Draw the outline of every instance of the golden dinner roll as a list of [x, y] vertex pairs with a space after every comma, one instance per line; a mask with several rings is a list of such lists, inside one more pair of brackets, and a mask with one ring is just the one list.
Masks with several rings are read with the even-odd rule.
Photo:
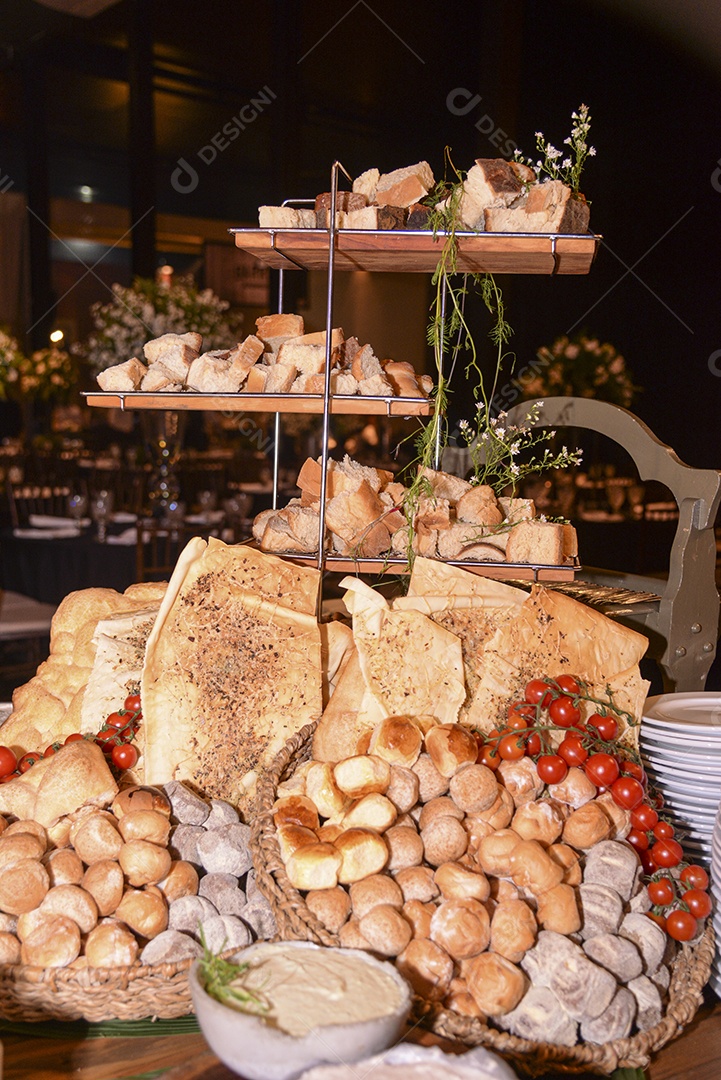
[[611, 823], [611, 830], [608, 838], [618, 840], [625, 839], [631, 829], [631, 814], [627, 809], [618, 805], [610, 792], [606, 792], [596, 798], [597, 804], [604, 810]]
[[336, 818], [342, 816], [348, 808], [351, 799], [339, 789], [335, 781], [332, 764], [324, 762], [314, 762], [306, 775], [305, 793], [315, 805], [320, 816], [324, 818]]
[[359, 920], [351, 917], [340, 929], [338, 935], [339, 943], [342, 948], [369, 950], [370, 945], [363, 935], [360, 929]]
[[69, 817], [63, 817], [54, 823], [47, 826], [48, 841], [51, 848], [65, 848], [70, 846], [70, 834], [72, 823]]
[[0, 911], [15, 915], [30, 911], [39, 906], [50, 887], [48, 871], [36, 858], [25, 858], [4, 867], [0, 873]]
[[353, 914], [356, 918], [360, 919], [374, 907], [383, 904], [391, 906], [400, 910], [403, 906], [403, 895], [400, 887], [395, 880], [386, 874], [375, 874], [352, 884], [350, 888], [350, 900]]
[[138, 810], [151, 811], [163, 814], [166, 818], [170, 818], [171, 812], [170, 800], [160, 788], [144, 785], [130, 785], [120, 790], [113, 801], [111, 807], [112, 812], [119, 820], [130, 813]]
[[48, 912], [43, 912], [39, 906], [27, 912], [25, 912], [17, 916], [15, 933], [21, 942], [33, 932], [40, 923], [54, 917], [54, 915]]
[[430, 938], [431, 919], [435, 911], [435, 905], [431, 903], [424, 903], [418, 900], [405, 901], [401, 909], [404, 917], [411, 927], [414, 939], [423, 939]]
[[481, 841], [486, 837], [494, 833], [496, 830], [484, 820], [473, 815], [466, 815], [462, 823], [468, 835], [468, 846], [466, 854], [475, 860]]
[[475, 737], [471, 731], [459, 724], [437, 724], [427, 732], [425, 738], [425, 748], [439, 772], [446, 778], [450, 778], [464, 765], [477, 762], [478, 747]]
[[485, 952], [469, 961], [464, 967], [464, 975], [469, 991], [481, 1012], [488, 1016], [502, 1016], [514, 1009], [526, 991], [528, 982], [522, 970], [504, 957], [497, 953]]
[[388, 762], [374, 755], [364, 754], [343, 759], [335, 764], [333, 771], [335, 782], [340, 791], [354, 799], [359, 799], [374, 793], [384, 795], [390, 783], [390, 766]]
[[511, 793], [504, 787], [499, 784], [497, 797], [491, 807], [484, 811], [479, 811], [472, 815], [477, 821], [484, 821], [494, 830], [505, 829], [511, 821], [516, 808]]
[[490, 886], [490, 899], [497, 903], [500, 903], [507, 900], [517, 900], [522, 898], [519, 890], [512, 881], [504, 878], [498, 878], [492, 877], [489, 882]]
[[418, 820], [419, 829], [422, 830], [435, 819], [441, 817], [452, 817], [457, 820], [462, 821], [464, 817], [464, 813], [449, 796], [440, 796], [426, 802], [421, 808]]
[[543, 791], [544, 783], [538, 775], [534, 761], [529, 757], [524, 757], [518, 760], [502, 760], [497, 771], [497, 777], [511, 796], [516, 807], [526, 802], [536, 799]]
[[468, 990], [465, 979], [454, 978], [448, 993], [444, 1001], [444, 1007], [460, 1015], [477, 1019], [484, 1023], [486, 1022], [486, 1016], [482, 1012]]
[[33, 835], [43, 844], [44, 850], [47, 850], [48, 839], [46, 829], [38, 822], [34, 820], [22, 819], [9, 824], [4, 830], [0, 830], [0, 832], [4, 838], [20, 833]]
[[396, 966], [420, 997], [432, 1001], [442, 1001], [449, 989], [454, 972], [454, 964], [452, 959], [443, 949], [430, 939], [412, 939], [402, 953], [396, 958]]
[[512, 865], [511, 858], [514, 850], [521, 840], [517, 833], [510, 829], [501, 829], [484, 838], [480, 843], [476, 857], [479, 864], [486, 874], [498, 877], [507, 877], [511, 875]]
[[119, 818], [119, 831], [123, 839], [127, 842], [133, 840], [142, 840], [162, 846], [167, 846], [170, 830], [170, 822], [167, 816], [155, 810], [133, 810]]
[[295, 770], [292, 775], [278, 784], [276, 790], [277, 798], [295, 794], [305, 794], [305, 778], [307, 773], [315, 763], [312, 759], [300, 764]]
[[439, 867], [442, 863], [457, 861], [465, 852], [468, 845], [468, 835], [461, 822], [451, 816], [444, 816], [433, 819], [421, 833], [421, 837], [424, 847], [425, 859], [432, 867]]
[[400, 887], [403, 894], [404, 901], [417, 900], [425, 903], [430, 901], [439, 895], [439, 889], [433, 878], [433, 872], [430, 867], [424, 866], [405, 868], [395, 873], [394, 878]]
[[90, 932], [84, 945], [84, 953], [90, 967], [97, 968], [119, 968], [132, 966], [137, 958], [139, 950], [139, 944], [132, 932], [119, 922], [99, 924]]
[[441, 863], [434, 872], [434, 879], [440, 890], [441, 895], [445, 900], [472, 899], [479, 901], [485, 901], [490, 896], [490, 883], [483, 872], [474, 870], [455, 861]]
[[344, 831], [335, 842], [335, 847], [341, 858], [341, 864], [338, 870], [338, 881], [342, 884], [351, 884], [366, 877], [377, 874], [385, 867], [388, 859], [388, 849], [383, 837], [373, 829], [359, 827], [355, 827]]
[[418, 801], [424, 803], [435, 797], [445, 794], [449, 788], [449, 778], [442, 775], [436, 767], [432, 759], [428, 753], [422, 753], [412, 767], [413, 772], [417, 777], [419, 782]]
[[424, 853], [423, 842], [415, 827], [409, 826], [394, 825], [383, 834], [389, 851], [389, 856], [387, 867], [390, 872], [422, 864]]
[[390, 771], [390, 781], [385, 794], [395, 806], [400, 814], [408, 813], [419, 801], [420, 784], [418, 775], [411, 769], [392, 764]]
[[85, 818], [76, 830], [71, 830], [71, 841], [77, 853], [87, 866], [106, 859], [117, 860], [123, 845], [123, 840], [117, 828], [117, 820], [111, 814], [95, 813]]
[[21, 955], [21, 945], [19, 940], [14, 934], [0, 931], [0, 965], [14, 965], [20, 963]]
[[528, 949], [534, 945], [536, 939], [537, 925], [535, 916], [528, 904], [518, 898], [498, 902], [493, 913], [490, 928], [490, 949], [513, 963], [518, 963]]
[[6, 831], [0, 838], [0, 873], [4, 872], [5, 869], [20, 861], [29, 859], [40, 860], [45, 852], [45, 843], [31, 833], [21, 832], [8, 836]]
[[322, 842], [334, 843], [337, 838], [343, 831], [342, 825], [327, 822], [314, 831], [318, 840]]
[[547, 853], [540, 843], [534, 840], [521, 840], [510, 853], [511, 870], [510, 877], [519, 888], [528, 890], [536, 897], [561, 883], [563, 876], [563, 869]]
[[88, 822], [89, 818], [107, 819], [117, 830], [117, 820], [110, 810], [101, 810], [98, 806], [88, 805], [83, 805], [66, 819], [70, 825], [70, 843], [74, 846], [76, 833]]
[[414, 764], [420, 754], [423, 743], [423, 736], [418, 726], [407, 716], [392, 716], [383, 720], [372, 730], [369, 745], [369, 753], [385, 760], [390, 764], [408, 768]]
[[585, 804], [573, 812], [565, 822], [562, 834], [562, 841], [579, 850], [587, 850], [600, 841], [605, 839], [610, 835], [612, 828], [610, 818], [595, 800]]
[[595, 798], [597, 793], [596, 787], [582, 768], [574, 767], [569, 769], [563, 781], [548, 786], [549, 795], [558, 802], [576, 809]]
[[276, 836], [283, 861], [287, 861], [293, 853], [301, 847], [317, 843], [319, 839], [317, 832], [309, 828], [293, 824], [282, 824], [276, 830]]
[[437, 908], [431, 920], [431, 939], [457, 962], [477, 955], [487, 949], [490, 938], [490, 918], [485, 908], [479, 901], [472, 899], [444, 900]]
[[168, 905], [161, 892], [155, 886], [144, 889], [130, 889], [126, 891], [115, 913], [116, 917], [141, 937], [152, 939], [168, 927]]
[[536, 918], [543, 929], [565, 935], [573, 934], [581, 928], [581, 918], [575, 890], [571, 885], [562, 883], [538, 896]]
[[88, 867], [81, 881], [82, 888], [91, 895], [97, 907], [98, 913], [101, 917], [109, 916], [115, 912], [122, 898], [124, 891], [124, 879], [123, 872], [118, 862], [111, 860], [103, 860]]
[[340, 886], [331, 888], [309, 891], [306, 896], [306, 903], [309, 909], [330, 933], [338, 934], [341, 928], [347, 921], [351, 914], [351, 899], [346, 890]]
[[353, 801], [340, 822], [344, 830], [355, 828], [368, 828], [383, 832], [395, 823], [397, 816], [397, 811], [394, 805], [386, 796], [379, 793], [370, 793]]
[[550, 857], [556, 862], [563, 867], [564, 872], [563, 883], [576, 886], [582, 883], [582, 869], [578, 852], [566, 844], [560, 843], [549, 845], [547, 851]]
[[56, 885], [67, 884], [79, 885], [83, 879], [84, 868], [80, 857], [71, 848], [50, 850], [43, 858], [42, 862], [48, 872], [51, 887]]
[[164, 895], [168, 903], [185, 896], [198, 895], [199, 877], [196, 868], [189, 862], [182, 860], [173, 860], [166, 876], [161, 880], [157, 882], [157, 887]]
[[362, 935], [368, 942], [372, 950], [384, 956], [398, 956], [408, 945], [412, 937], [412, 928], [397, 908], [388, 904], [381, 904], [373, 907], [364, 915], [359, 918], [359, 925]]
[[21, 961], [24, 965], [36, 967], [66, 967], [79, 956], [81, 948], [81, 935], [77, 923], [64, 915], [53, 915], [42, 920], [25, 939], [21, 946]]
[[128, 883], [136, 887], [155, 884], [167, 876], [171, 866], [172, 858], [169, 851], [154, 844], [143, 840], [131, 840], [121, 846], [118, 857], [118, 861]]
[[40, 906], [42, 911], [54, 914], [67, 916], [77, 923], [82, 934], [88, 934], [98, 922], [98, 907], [92, 895], [79, 886], [73, 885], [59, 885], [49, 890], [45, 896]]
[[318, 828], [320, 823], [317, 808], [311, 799], [304, 795], [296, 794], [276, 799], [273, 808], [273, 819], [277, 828], [283, 825], [296, 825], [314, 830]]
[[561, 834], [565, 819], [559, 804], [551, 799], [539, 799], [534, 801], [521, 804], [516, 811], [511, 823], [511, 828], [525, 840], [537, 840], [545, 846], [553, 843]]
[[499, 786], [493, 771], [484, 765], [475, 763], [462, 766], [451, 778], [449, 788], [451, 798], [465, 813], [474, 813], [490, 809], [497, 799]]
[[334, 888], [338, 883], [338, 876], [343, 860], [341, 853], [333, 844], [318, 842], [300, 847], [290, 856], [286, 863], [286, 872], [292, 885], [301, 890]]

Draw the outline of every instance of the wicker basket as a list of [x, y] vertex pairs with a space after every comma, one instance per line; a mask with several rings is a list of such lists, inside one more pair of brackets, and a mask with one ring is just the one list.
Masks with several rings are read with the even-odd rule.
[[[619, 1068], [646, 1068], [652, 1054], [680, 1033], [693, 1018], [701, 1003], [703, 988], [709, 977], [714, 951], [714, 937], [710, 922], [703, 936], [693, 948], [683, 945], [673, 964], [666, 1015], [658, 1025], [632, 1037], [602, 1044], [584, 1043], [569, 1047], [526, 1040], [492, 1028], [473, 1018], [469, 1018], [420, 1000], [415, 1003], [416, 1020], [435, 1033], [470, 1046], [483, 1045], [510, 1059], [522, 1072], [534, 1076], [582, 1072], [608, 1074]], [[329, 946], [338, 946], [338, 938], [327, 930], [308, 908], [302, 895], [289, 882], [279, 850], [272, 813], [278, 784], [310, 757], [312, 737], [316, 724], [305, 727], [288, 741], [259, 782], [256, 811], [251, 838], [257, 882], [273, 908], [281, 938], [307, 940]]]

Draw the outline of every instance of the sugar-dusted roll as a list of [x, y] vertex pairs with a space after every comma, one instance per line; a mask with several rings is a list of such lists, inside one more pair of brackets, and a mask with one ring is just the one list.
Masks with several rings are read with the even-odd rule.
[[401, 973], [408, 981], [419, 996], [427, 1000], [438, 1001], [444, 998], [449, 989], [454, 972], [454, 963], [450, 956], [432, 940], [424, 939], [412, 939], [406, 949], [397, 957], [396, 965]]
[[469, 961], [464, 967], [464, 976], [470, 993], [481, 1011], [488, 1016], [501, 1016], [513, 1010], [520, 1001], [529, 985], [522, 970], [504, 957], [496, 953], [485, 952]]
[[359, 925], [361, 932], [373, 950], [381, 955], [394, 957], [403, 952], [410, 942], [412, 937], [412, 929], [399, 910], [394, 906], [387, 904], [381, 904], [373, 907], [359, 919]]
[[551, 889], [540, 894], [537, 898], [537, 906], [536, 917], [538, 922], [544, 929], [567, 935], [577, 932], [581, 927], [581, 917], [576, 897], [575, 889], [570, 885], [562, 882]]
[[348, 892], [340, 886], [331, 888], [310, 890], [306, 895], [306, 904], [315, 917], [332, 933], [337, 934], [350, 917], [351, 911], [351, 901]]
[[561, 883], [564, 869], [552, 860], [539, 842], [532, 840], [521, 840], [510, 853], [511, 877], [515, 884], [521, 888], [529, 890], [536, 897]]
[[494, 910], [490, 928], [490, 946], [492, 951], [499, 954], [513, 963], [518, 963], [535, 942], [537, 929], [536, 917], [530, 907], [522, 900], [513, 899], [499, 902]]
[[395, 880], [386, 874], [374, 874], [354, 883], [350, 887], [350, 902], [353, 916], [360, 919], [373, 908], [382, 904], [401, 909], [404, 902], [401, 888]]
[[484, 873], [479, 870], [474, 870], [457, 862], [451, 861], [442, 864], [435, 869], [434, 879], [438, 885], [442, 896], [444, 900], [473, 899], [484, 902], [490, 896], [490, 884]]
[[481, 764], [470, 763], [461, 768], [451, 777], [449, 787], [451, 797], [458, 807], [466, 813], [474, 813], [488, 810], [492, 807], [498, 796], [499, 787], [492, 770]]
[[369, 753], [386, 760], [389, 764], [409, 768], [416, 762], [422, 750], [423, 738], [421, 731], [411, 718], [406, 716], [391, 716], [382, 721], [372, 730], [369, 746]]

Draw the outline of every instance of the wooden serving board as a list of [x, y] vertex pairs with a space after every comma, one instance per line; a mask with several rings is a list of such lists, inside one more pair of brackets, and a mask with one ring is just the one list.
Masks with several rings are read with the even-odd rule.
[[[509, 234], [511, 233], [457, 233], [458, 245], [457, 272], [532, 274], [585, 274], [589, 272], [601, 240], [598, 235]], [[341, 271], [376, 271], [434, 273], [442, 249], [444, 233], [435, 236], [429, 231], [386, 230], [339, 230], [336, 234], [335, 269]], [[282, 230], [249, 228], [228, 230], [235, 236], [235, 245], [275, 269], [327, 270], [329, 231], [307, 229]]]
[[[323, 414], [325, 401], [322, 395], [303, 395], [290, 393], [271, 395], [255, 394], [240, 392], [236, 394], [216, 394], [189, 392], [83, 392], [87, 404], [92, 407], [147, 410], [253, 412]], [[329, 404], [331, 413], [341, 415], [356, 414], [406, 417], [416, 415], [426, 416], [433, 412], [433, 402], [426, 398], [384, 397], [332, 395]]]

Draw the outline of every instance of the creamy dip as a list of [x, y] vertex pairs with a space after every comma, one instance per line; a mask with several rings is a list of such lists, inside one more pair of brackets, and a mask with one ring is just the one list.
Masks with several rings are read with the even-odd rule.
[[266, 945], [248, 956], [249, 967], [240, 980], [244, 987], [257, 993], [267, 1006], [262, 1019], [290, 1035], [301, 1037], [317, 1026], [367, 1021], [393, 1013], [402, 1003], [402, 992], [391, 977], [374, 965], [356, 957], [325, 949], [289, 948], [282, 943]]

